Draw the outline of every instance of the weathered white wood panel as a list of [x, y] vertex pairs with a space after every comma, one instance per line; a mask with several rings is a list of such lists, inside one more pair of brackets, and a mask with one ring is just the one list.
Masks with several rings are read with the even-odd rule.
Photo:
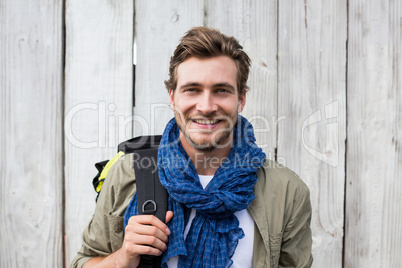
[[370, 1], [354, 0], [349, 2], [348, 80], [348, 120], [346, 214], [345, 267], [402, 267], [402, 198], [402, 182], [401, 178], [402, 156], [401, 144], [402, 136], [402, 75], [401, 38], [402, 6], [401, 1]]
[[65, 82], [66, 89], [65, 98], [65, 140], [66, 210], [65, 224], [67, 240], [67, 260], [69, 264], [81, 245], [81, 234], [93, 214], [95, 203], [95, 194], [91, 184], [93, 178], [97, 173], [93, 163], [110, 158], [115, 154], [118, 142], [132, 137], [131, 117], [132, 113], [132, 47], [134, 12], [133, 1], [84, 1], [68, 0], [66, 4], [66, 59]]
[[347, 0], [335, 1], [279, 1], [278, 50], [278, 117], [282, 118], [278, 125], [278, 157], [290, 168], [300, 175], [310, 188], [313, 211], [312, 219], [314, 267], [342, 267], [343, 220], [345, 172], [344, 168], [346, 111], [346, 86], [345, 82], [346, 74], [347, 6]]
[[0, 267], [63, 267], [62, 200], [63, 175], [62, 170], [62, 73], [63, 69], [62, 58], [62, 1], [0, 1], [0, 105], [1, 109], [0, 164]]
[[185, 1], [175, 0], [171, 1], [157, 0], [152, 1], [136, 1], [136, 8], [135, 39], [137, 51], [137, 56], [135, 92], [134, 125], [133, 123], [134, 136], [153, 134], [162, 134], [167, 122], [173, 117], [173, 113], [169, 107], [169, 100], [167, 91], [164, 84], [164, 80], [168, 79], [168, 70], [170, 58], [184, 33], [192, 27], [202, 25], [204, 12], [203, 9], [203, 1], [199, 0], [193, 1]]
[[208, 0], [206, 6], [206, 14], [205, 21], [207, 26], [219, 29], [224, 34], [232, 35], [239, 40], [244, 49], [250, 57], [252, 61], [251, 71], [249, 79], [249, 84], [250, 90], [247, 95], [246, 105], [242, 114], [253, 124], [257, 141], [269, 158], [274, 159], [276, 144], [277, 102], [277, 62], [276, 58], [277, 48], [277, 5], [276, 1], [253, 0], [241, 1], [218, 1]]

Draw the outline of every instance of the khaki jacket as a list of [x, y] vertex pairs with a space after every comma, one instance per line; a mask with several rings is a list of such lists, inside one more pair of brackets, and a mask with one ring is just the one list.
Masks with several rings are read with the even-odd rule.
[[[312, 245], [312, 236], [310, 227], [311, 215], [310, 193], [308, 188], [294, 172], [275, 162], [267, 160], [264, 165], [258, 172], [258, 179], [254, 189], [255, 197], [248, 209], [255, 223], [253, 258], [253, 267], [311, 267], [312, 261], [311, 249]], [[91, 258], [97, 256], [106, 256], [116, 251], [122, 246], [124, 233], [123, 215], [136, 190], [132, 153], [120, 158], [110, 170], [98, 199], [94, 215], [83, 233], [83, 244], [77, 255], [72, 262], [70, 268], [81, 267]]]

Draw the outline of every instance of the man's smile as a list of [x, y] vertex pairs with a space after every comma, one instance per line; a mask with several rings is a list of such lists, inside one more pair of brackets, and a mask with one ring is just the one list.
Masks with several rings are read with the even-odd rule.
[[190, 119], [189, 121], [193, 123], [194, 123], [197, 128], [208, 129], [213, 129], [219, 126], [222, 121], [223, 120], [217, 119]]
[[194, 122], [198, 124], [208, 125], [212, 125], [217, 123], [220, 121], [216, 119], [190, 119]]

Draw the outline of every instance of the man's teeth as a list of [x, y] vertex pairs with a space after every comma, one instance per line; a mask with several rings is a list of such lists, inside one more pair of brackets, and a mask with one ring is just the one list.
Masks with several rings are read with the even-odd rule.
[[214, 124], [218, 123], [218, 120], [214, 120], [198, 119], [194, 119], [192, 120], [199, 124], [211, 125]]

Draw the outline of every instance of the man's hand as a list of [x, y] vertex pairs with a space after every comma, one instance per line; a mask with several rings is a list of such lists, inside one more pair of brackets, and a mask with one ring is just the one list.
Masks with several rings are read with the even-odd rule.
[[[140, 255], [147, 255], [160, 256], [167, 248], [168, 236], [170, 235], [170, 231], [166, 224], [159, 220], [158, 218], [152, 215], [138, 215], [130, 218], [125, 230], [125, 234], [122, 247], [117, 251], [105, 258], [97, 257], [90, 260], [84, 266], [85, 268], [94, 267], [114, 267], [129, 268], [138, 266], [140, 259]], [[168, 211], [166, 214], [166, 223], [167, 223], [173, 218], [173, 211]]]
[[[130, 218], [125, 230], [125, 235], [122, 247], [120, 250], [124, 260], [123, 263], [129, 263], [134, 265], [126, 267], [137, 267], [139, 263], [140, 257], [142, 254], [158, 256], [162, 254], [167, 248], [168, 236], [170, 235], [170, 231], [166, 225], [156, 217], [152, 215], [143, 215], [139, 216], [134, 216]], [[166, 222], [169, 222], [173, 216], [173, 212], [169, 211], [166, 214]]]

